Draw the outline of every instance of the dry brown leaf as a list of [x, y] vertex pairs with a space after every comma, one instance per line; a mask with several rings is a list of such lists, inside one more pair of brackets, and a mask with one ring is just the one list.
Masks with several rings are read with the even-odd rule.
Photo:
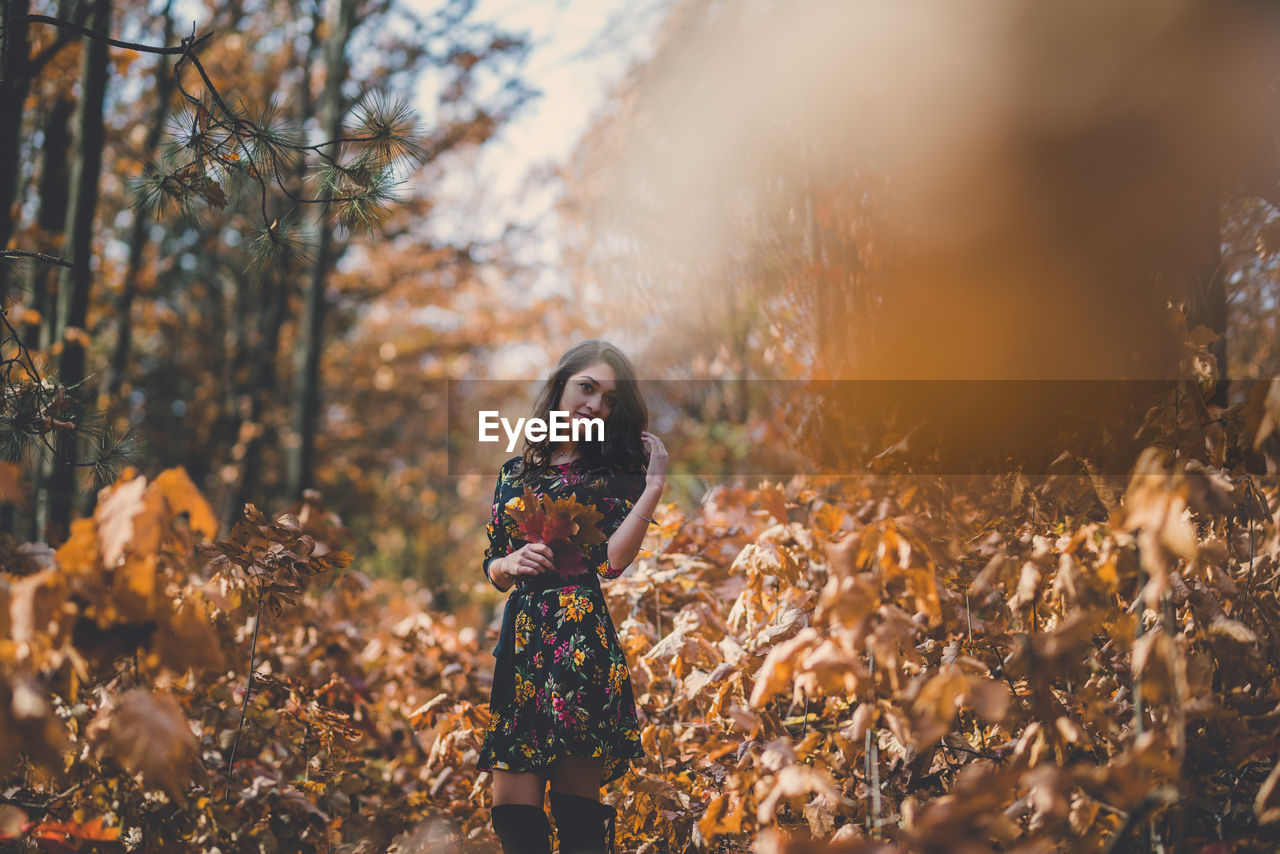
[[869, 618], [881, 604], [880, 585], [874, 581], [870, 573], [833, 575], [823, 589], [820, 603], [814, 615], [814, 623], [832, 627], [841, 626], [853, 628]]
[[855, 711], [849, 723], [841, 730], [841, 734], [856, 745], [862, 745], [865, 734], [875, 719], [876, 706], [870, 703], [861, 703]]
[[203, 596], [192, 590], [183, 601], [162, 607], [163, 631], [158, 631], [155, 642], [155, 649], [162, 665], [178, 674], [192, 667], [196, 672], [219, 671], [226, 666], [226, 658], [220, 637], [215, 630]]
[[445, 703], [449, 701], [450, 697], [449, 693], [439, 693], [430, 700], [420, 706], [410, 713], [409, 718], [411, 725], [416, 728], [423, 726], [431, 712]]
[[1013, 700], [1013, 696], [1006, 682], [1002, 680], [970, 677], [968, 692], [968, 703], [980, 717], [987, 721], [996, 722], [1003, 721]]
[[969, 689], [969, 680], [955, 665], [944, 665], [923, 684], [912, 705], [912, 727], [919, 746], [930, 744], [947, 732]]
[[796, 665], [802, 653], [819, 638], [816, 628], [807, 627], [794, 637], [773, 647], [756, 673], [754, 686], [748, 704], [753, 708], [758, 708], [779, 692], [788, 688], [794, 674]]
[[777, 772], [797, 762], [796, 752], [789, 737], [781, 736], [763, 744], [760, 755], [760, 762], [764, 769], [770, 772]]
[[118, 697], [100, 711], [88, 727], [86, 735], [99, 757], [110, 757], [129, 773], [141, 775], [146, 786], [163, 788], [172, 797], [181, 798], [190, 780], [191, 764], [196, 752], [196, 742], [182, 709], [171, 695], [155, 694], [144, 688], [135, 688]]
[[1206, 629], [1209, 634], [1225, 637], [1245, 645], [1252, 645], [1258, 643], [1258, 636], [1246, 625], [1238, 621], [1220, 615], [1213, 618]]
[[138, 476], [130, 480], [105, 488], [100, 494], [99, 503], [94, 512], [103, 564], [108, 567], [114, 567], [124, 555], [125, 551], [134, 535], [134, 517], [144, 510], [143, 498], [147, 484], [146, 477]]
[[1041, 574], [1038, 566], [1032, 561], [1027, 561], [1022, 566], [1015, 594], [1009, 601], [1009, 607], [1014, 610], [1023, 608], [1035, 601], [1038, 587], [1041, 580]]
[[757, 788], [763, 786], [767, 792], [758, 802], [757, 813], [757, 820], [760, 825], [770, 824], [775, 820], [778, 801], [785, 799], [789, 801], [817, 793], [826, 798], [833, 804], [843, 804], [847, 801], [840, 792], [834, 781], [826, 771], [807, 765], [794, 764], [786, 767], [769, 781], [761, 780]]
[[797, 689], [809, 698], [825, 695], [840, 696], [856, 696], [870, 677], [860, 657], [851, 655], [828, 637], [816, 648], [804, 654], [796, 671]]
[[754, 712], [734, 702], [729, 708], [726, 713], [732, 723], [734, 729], [747, 733], [749, 737], [753, 737], [760, 728], [762, 724], [761, 718]]
[[9, 585], [8, 596], [9, 636], [14, 642], [37, 645], [55, 642], [63, 635], [62, 605], [68, 594], [66, 579], [63, 574], [53, 569], [16, 579]]

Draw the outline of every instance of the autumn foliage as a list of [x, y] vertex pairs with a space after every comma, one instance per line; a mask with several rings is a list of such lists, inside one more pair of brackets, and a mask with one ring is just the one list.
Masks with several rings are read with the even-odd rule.
[[[1276, 597], [1278, 491], [1273, 481], [1234, 473], [1230, 460], [1253, 441], [1274, 461], [1274, 405], [1259, 399], [1222, 420], [1263, 429], [1228, 432], [1215, 462], [1152, 445], [1123, 484], [1077, 474], [950, 479], [903, 476], [716, 486], [693, 514], [666, 505], [636, 567], [603, 587], [631, 666], [647, 755], [604, 796], [620, 808], [620, 851], [1028, 851], [1149, 849], [1265, 851], [1280, 819], [1276, 669], [1280, 609]], [[474, 764], [487, 725], [493, 639], [469, 627], [466, 613], [442, 614], [413, 582], [369, 581], [339, 548], [346, 532], [316, 494], [273, 520], [251, 506], [222, 540], [207, 502], [179, 468], [149, 479], [129, 472], [103, 494], [60, 549], [7, 542], [0, 585], [0, 794], [0, 839], [62, 851], [495, 851], [489, 820], [490, 783]]]

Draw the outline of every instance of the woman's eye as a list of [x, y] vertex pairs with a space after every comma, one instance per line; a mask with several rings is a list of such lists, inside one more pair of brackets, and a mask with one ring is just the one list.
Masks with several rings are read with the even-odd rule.
[[582, 389], [586, 391], [590, 391], [590, 384], [584, 381], [580, 381], [579, 385]]

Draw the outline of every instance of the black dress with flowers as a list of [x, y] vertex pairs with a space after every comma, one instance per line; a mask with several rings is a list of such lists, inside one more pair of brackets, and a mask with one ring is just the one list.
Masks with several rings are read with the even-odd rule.
[[570, 555], [559, 545], [553, 546], [558, 571], [519, 577], [506, 602], [502, 633], [494, 653], [496, 660], [490, 707], [491, 721], [480, 751], [477, 766], [480, 770], [541, 771], [564, 755], [604, 758], [603, 783], [624, 775], [630, 759], [643, 757], [630, 673], [600, 587], [600, 580], [618, 577], [625, 568], [609, 565], [606, 540], [616, 531], [644, 489], [644, 469], [623, 473], [589, 470], [579, 460], [553, 467], [552, 475], [527, 484], [523, 481], [524, 461], [518, 455], [502, 464], [496, 486], [483, 567], [487, 578], [490, 560], [509, 554], [526, 544], [516, 523], [507, 513], [508, 502], [520, 501], [526, 486], [553, 499], [572, 497], [603, 515], [597, 526], [606, 539], [599, 544], [571, 548]]

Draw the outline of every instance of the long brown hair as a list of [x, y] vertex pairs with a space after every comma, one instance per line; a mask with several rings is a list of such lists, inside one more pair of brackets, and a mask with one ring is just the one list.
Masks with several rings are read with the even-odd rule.
[[[606, 421], [603, 441], [579, 441], [580, 464], [588, 470], [602, 468], [617, 471], [635, 471], [647, 464], [640, 433], [648, 427], [648, 409], [640, 393], [635, 371], [631, 361], [615, 346], [600, 339], [588, 339], [572, 347], [562, 355], [556, 367], [545, 382], [535, 402], [533, 416], [550, 423], [550, 413], [559, 403], [569, 378], [589, 365], [604, 361], [612, 368], [616, 379], [616, 397], [610, 416]], [[522, 456], [526, 473], [536, 477], [550, 475], [551, 442], [549, 437], [535, 443], [525, 440]]]

